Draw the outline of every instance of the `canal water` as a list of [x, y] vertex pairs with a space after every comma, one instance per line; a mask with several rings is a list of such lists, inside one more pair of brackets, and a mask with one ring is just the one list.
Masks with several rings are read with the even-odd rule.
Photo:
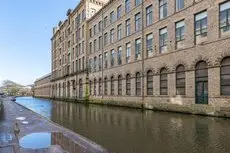
[[111, 107], [96, 105], [89, 105], [69, 103], [58, 101], [54, 101], [29, 97], [17, 98], [17, 102], [61, 125], [76, 132], [77, 133], [99, 144], [113, 152], [122, 153], [230, 153], [230, 119], [208, 117], [182, 114], [149, 111], [141, 112], [140, 110], [120, 108], [118, 107]]

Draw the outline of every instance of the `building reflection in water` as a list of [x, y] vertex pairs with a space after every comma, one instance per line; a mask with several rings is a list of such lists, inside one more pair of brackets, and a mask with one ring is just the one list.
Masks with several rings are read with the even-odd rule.
[[[225, 144], [230, 141], [230, 133], [226, 125], [221, 123], [227, 122], [223, 119], [206, 117], [171, 113], [147, 111], [143, 113], [138, 110], [93, 105], [88, 106], [81, 104], [67, 103], [54, 101], [54, 106], [52, 112], [52, 120], [74, 131], [83, 136], [92, 140], [101, 145], [109, 150], [116, 152], [144, 152], [146, 153], [155, 151], [156, 152], [174, 152], [178, 153], [191, 152], [210, 152], [222, 150], [230, 152], [230, 145]], [[219, 129], [219, 131], [213, 130], [214, 129]], [[220, 149], [212, 149], [216, 147]], [[228, 122], [228, 128], [230, 125]]]
[[51, 133], [51, 145], [58, 145], [62, 147], [62, 149], [70, 153], [76, 153], [82, 151], [83, 151], [81, 147], [73, 141], [61, 133]]

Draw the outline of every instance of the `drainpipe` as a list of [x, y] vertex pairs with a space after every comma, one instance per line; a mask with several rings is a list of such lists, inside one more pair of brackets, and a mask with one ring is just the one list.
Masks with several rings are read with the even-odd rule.
[[144, 61], [145, 57], [144, 59], [145, 52], [144, 47], [144, 39], [145, 41], [144, 36], [144, 6], [143, 6], [145, 1], [143, 1], [141, 6], [142, 8], [142, 103], [141, 108], [144, 109], [144, 92], [145, 94], [144, 89]]
[[102, 81], [102, 85], [101, 83], [102, 86], [101, 89], [103, 89], [102, 92], [102, 100], [104, 97], [104, 15], [103, 6], [102, 9], [102, 28], [101, 26], [102, 30], [101, 28], [102, 34], [102, 79], [101, 77]]

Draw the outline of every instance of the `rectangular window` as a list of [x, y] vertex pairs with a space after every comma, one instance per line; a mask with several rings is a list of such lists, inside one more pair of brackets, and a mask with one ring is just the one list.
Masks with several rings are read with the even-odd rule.
[[168, 52], [167, 51], [167, 43], [168, 39], [167, 28], [164, 28], [160, 30], [160, 53]]
[[199, 35], [206, 37], [207, 35], [207, 13], [206, 11], [195, 15], [195, 32], [196, 36], [201, 36]]
[[106, 17], [108, 16], [104, 17], [104, 27], [107, 27], [108, 17]]
[[82, 68], [84, 71], [85, 67], [85, 58], [83, 56], [82, 61]]
[[94, 41], [94, 52], [96, 52], [97, 48], [96, 44], [97, 44], [96, 38]]
[[104, 35], [104, 45], [107, 45], [108, 43], [108, 36], [106, 32]]
[[146, 43], [147, 57], [152, 57], [153, 55], [153, 34], [151, 33], [152, 34], [148, 34], [146, 37]]
[[135, 6], [137, 6], [141, 4], [142, 2], [142, 0], [135, 0]]
[[115, 14], [113, 10], [110, 14], [110, 24], [114, 22], [115, 20]]
[[102, 28], [102, 21], [99, 21], [98, 26], [98, 31], [101, 32]]
[[88, 68], [89, 72], [92, 72], [92, 59], [89, 59], [89, 64]]
[[85, 29], [83, 24], [82, 29], [82, 38], [84, 38], [84, 35]]
[[108, 53], [106, 51], [104, 54], [104, 61], [105, 63], [104, 67], [107, 68], [108, 68]]
[[95, 24], [93, 28], [94, 32], [94, 35], [96, 35], [96, 26]]
[[129, 0], [125, 0], [125, 10], [127, 14], [131, 9], [131, 1]]
[[110, 43], [114, 43], [114, 29], [111, 29], [110, 32]]
[[148, 26], [152, 24], [153, 24], [153, 14], [152, 5], [151, 5], [147, 7], [146, 10], [146, 26]]
[[135, 58], [136, 60], [140, 60], [141, 58], [141, 39], [140, 38], [136, 40], [135, 41]]
[[114, 65], [114, 50], [111, 50], [111, 67], [115, 66]]
[[184, 0], [176, 0], [176, 11], [178, 11], [184, 8]]
[[126, 36], [129, 36], [131, 34], [131, 30], [130, 19], [129, 19], [127, 20], [126, 21]]
[[103, 70], [102, 69], [102, 54], [100, 54], [99, 57], [99, 71]]
[[92, 52], [92, 43], [91, 41], [89, 45], [90, 51], [91, 54]]
[[98, 45], [99, 46], [99, 50], [101, 50], [102, 46], [102, 37], [100, 35]]
[[137, 13], [135, 16], [135, 31], [137, 31], [141, 30], [141, 24], [142, 26], [141, 21], [141, 13]]
[[159, 5], [160, 3], [159, 8], [160, 13], [159, 11], [160, 17], [160, 19], [165, 19], [163, 18], [167, 17], [168, 12], [167, 8], [168, 10], [167, 6], [168, 8], [168, 0], [159, 0]]
[[122, 47], [120, 47], [122, 46], [118, 47], [118, 51], [117, 56], [118, 56], [117, 60], [119, 61], [117, 61], [119, 66], [120, 65], [122, 64]]
[[78, 48], [79, 50], [79, 55], [81, 55], [82, 51], [81, 52], [82, 47], [81, 49], [81, 43], [80, 43]]
[[84, 47], [85, 49], [84, 42], [84, 41], [82, 41], [82, 53], [84, 53]]
[[117, 38], [119, 41], [122, 37], [122, 25], [120, 23], [117, 27]]
[[120, 18], [122, 13], [122, 6], [121, 5], [117, 7], [117, 18]]
[[78, 70], [78, 60], [76, 60], [75, 65], [76, 63], [75, 69], [76, 67], [76, 73]]
[[82, 65], [81, 67], [82, 62], [81, 64], [81, 59], [79, 59], [79, 69], [81, 72], [82, 69]]
[[131, 52], [131, 43], [127, 43], [126, 46], [126, 63], [129, 63], [130, 62]]
[[226, 34], [230, 34], [230, 2], [228, 2], [230, 1], [226, 2], [220, 5], [220, 18], [219, 16], [220, 20], [219, 22], [220, 26], [220, 31], [221, 35]]
[[94, 64], [93, 62], [94, 68], [94, 72], [96, 72], [97, 61], [97, 57], [95, 55], [94, 60]]
[[176, 25], [176, 42], [179, 42], [184, 40], [185, 25], [184, 20], [183, 21], [177, 22]]
[[175, 26], [176, 36], [176, 49], [183, 48], [183, 42], [185, 38], [184, 36], [185, 32], [185, 24], [184, 19], [183, 21], [177, 22]]

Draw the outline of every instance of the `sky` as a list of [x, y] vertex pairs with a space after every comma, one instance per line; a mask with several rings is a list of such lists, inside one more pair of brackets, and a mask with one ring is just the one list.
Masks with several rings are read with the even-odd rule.
[[7, 79], [23, 85], [27, 85], [32, 84], [38, 78], [51, 72], [51, 43], [52, 31], [53, 27], [57, 25], [60, 20], [66, 19], [66, 13], [69, 8], [74, 9], [79, 2], [79, 0], [0, 0], [0, 82]]

